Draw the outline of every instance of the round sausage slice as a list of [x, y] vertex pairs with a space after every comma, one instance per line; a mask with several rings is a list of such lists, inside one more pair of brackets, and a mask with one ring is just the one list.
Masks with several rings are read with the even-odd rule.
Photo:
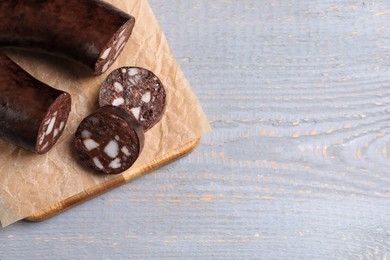
[[79, 126], [75, 134], [75, 148], [80, 158], [84, 165], [92, 169], [105, 174], [117, 174], [122, 172], [131, 167], [136, 160], [143, 149], [144, 141], [144, 136], [142, 128], [136, 120], [120, 108], [112, 106], [106, 106], [101, 108], [84, 119]]
[[138, 67], [122, 67], [111, 72], [102, 84], [100, 89], [99, 100], [100, 106], [110, 105], [114, 106], [118, 106], [124, 109], [130, 114], [134, 116], [146, 131], [153, 127], [162, 117], [165, 110], [166, 102], [166, 93], [163, 85], [156, 75], [150, 71], [146, 69]]
[[40, 154], [46, 153], [56, 143], [64, 129], [66, 123], [71, 109], [71, 96], [67, 93], [53, 88], [37, 80], [25, 71], [5, 55], [0, 53], [0, 137], [13, 143], [23, 148], [34, 152]]

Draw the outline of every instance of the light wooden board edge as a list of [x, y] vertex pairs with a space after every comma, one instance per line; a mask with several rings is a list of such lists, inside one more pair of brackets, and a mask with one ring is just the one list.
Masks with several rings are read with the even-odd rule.
[[114, 188], [127, 183], [148, 173], [153, 170], [163, 166], [185, 155], [193, 150], [198, 144], [201, 138], [200, 137], [189, 142], [166, 154], [161, 156], [146, 164], [119, 175], [105, 182], [70, 197], [42, 210], [38, 211], [23, 220], [35, 222], [41, 221], [58, 214], [67, 209], [106, 192]]

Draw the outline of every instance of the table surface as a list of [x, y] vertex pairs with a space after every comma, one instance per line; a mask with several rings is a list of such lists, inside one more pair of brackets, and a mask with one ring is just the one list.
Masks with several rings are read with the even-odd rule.
[[46, 221], [35, 223], [21, 221], [0, 230], [0, 259], [51, 259], [55, 256], [60, 259], [173, 259], [390, 259], [390, 1], [322, 0], [289, 1], [281, 0], [185, 0], [151, 0], [150, 4], [184, 72], [200, 100], [213, 128], [212, 132], [205, 135], [193, 153], [130, 183], [90, 200]]

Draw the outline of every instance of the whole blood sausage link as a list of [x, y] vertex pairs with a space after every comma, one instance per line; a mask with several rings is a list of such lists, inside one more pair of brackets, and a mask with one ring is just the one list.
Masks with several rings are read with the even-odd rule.
[[130, 36], [135, 22], [134, 18], [109, 4], [99, 0], [1, 0], [0, 5], [0, 46], [7, 47], [16, 47], [32, 49], [40, 49], [47, 52], [61, 55], [77, 61], [87, 66], [94, 71], [95, 76], [105, 72], [116, 59], [124, 47]]
[[118, 106], [124, 109], [135, 117], [142, 126], [145, 132], [152, 127], [160, 120], [165, 110], [166, 100], [166, 95], [165, 90], [161, 82], [154, 73], [146, 69], [137, 67], [122, 67], [111, 72], [101, 86], [99, 96], [99, 105], [102, 106], [109, 105]]
[[99, 172], [106, 174], [117, 174], [124, 171], [133, 165], [144, 147], [144, 136], [142, 128], [136, 120], [120, 108], [112, 106], [106, 106], [101, 108], [84, 119], [79, 126], [75, 134], [75, 148], [82, 162], [88, 167]]
[[13, 143], [25, 149], [41, 154], [47, 152], [57, 141], [65, 127], [71, 107], [71, 98], [68, 93], [55, 89], [35, 79], [6, 56], [0, 53], [0, 137]]

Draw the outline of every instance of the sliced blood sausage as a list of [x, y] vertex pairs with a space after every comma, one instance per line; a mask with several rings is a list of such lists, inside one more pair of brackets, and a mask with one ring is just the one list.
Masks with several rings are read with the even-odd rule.
[[41, 82], [34, 78], [6, 56], [0, 53], [0, 137], [13, 143], [25, 149], [41, 154], [47, 152], [56, 142], [60, 136], [66, 124], [71, 107], [71, 96], [67, 93], [53, 88]]
[[88, 167], [99, 172], [106, 174], [117, 174], [124, 171], [133, 165], [143, 148], [144, 142], [144, 136], [142, 128], [136, 120], [120, 108], [112, 106], [106, 106], [101, 108], [84, 119], [79, 126], [75, 134], [75, 148], [82, 162]]
[[135, 21], [134, 17], [127, 14], [107, 3], [97, 0], [1, 0], [0, 5], [0, 46], [7, 47], [17, 47], [31, 49], [39, 49], [47, 52], [64, 56], [82, 63], [94, 71], [94, 74], [98, 75], [106, 71], [110, 65], [114, 62], [124, 47], [132, 31]]
[[136, 118], [142, 126], [145, 132], [152, 127], [161, 119], [165, 110], [166, 100], [166, 95], [165, 90], [161, 82], [154, 73], [146, 69], [138, 67], [122, 67], [111, 72], [102, 84], [100, 89], [99, 98], [99, 102], [100, 106], [111, 105], [121, 107]]

